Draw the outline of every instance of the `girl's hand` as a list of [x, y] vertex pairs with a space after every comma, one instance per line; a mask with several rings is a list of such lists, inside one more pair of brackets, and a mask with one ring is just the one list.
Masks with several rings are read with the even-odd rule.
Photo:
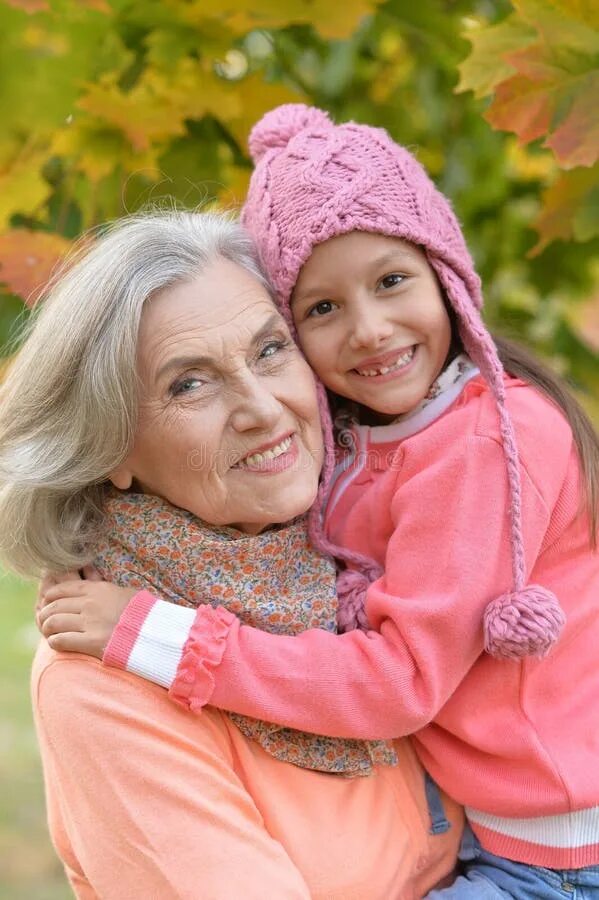
[[133, 596], [137, 593], [137, 589], [120, 587], [104, 581], [82, 579], [74, 573], [68, 573], [71, 580], [56, 582], [56, 576], [46, 576], [41, 586], [36, 618], [39, 629], [54, 650], [83, 653], [101, 659], [108, 643], [123, 611]]

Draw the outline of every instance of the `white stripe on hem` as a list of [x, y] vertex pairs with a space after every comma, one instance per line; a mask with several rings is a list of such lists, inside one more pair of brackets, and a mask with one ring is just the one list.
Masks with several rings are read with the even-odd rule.
[[599, 805], [589, 808], [568, 813], [534, 818], [507, 818], [494, 816], [485, 812], [466, 807], [466, 816], [473, 823], [498, 834], [518, 840], [549, 848], [577, 848], [599, 844]]

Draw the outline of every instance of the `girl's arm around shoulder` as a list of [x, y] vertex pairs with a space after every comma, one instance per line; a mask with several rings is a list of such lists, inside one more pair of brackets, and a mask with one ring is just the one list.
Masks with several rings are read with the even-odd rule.
[[[507, 478], [502, 447], [494, 435], [479, 427], [483, 416], [476, 414], [475, 426], [458, 440], [439, 441], [439, 453], [418, 460], [407, 451], [393, 502], [395, 529], [389, 540], [384, 576], [369, 588], [367, 610], [374, 631], [336, 636], [316, 629], [294, 637], [271, 635], [239, 624], [228, 612], [202, 608], [196, 612], [192, 629], [185, 630], [185, 646], [170, 694], [191, 709], [199, 709], [206, 703], [303, 730], [333, 735], [371, 739], [395, 737], [419, 730], [434, 718], [483, 652], [482, 617], [488, 602], [512, 587]], [[551, 515], [549, 504], [523, 465], [521, 469], [524, 537], [527, 568], [530, 573], [542, 547]]]

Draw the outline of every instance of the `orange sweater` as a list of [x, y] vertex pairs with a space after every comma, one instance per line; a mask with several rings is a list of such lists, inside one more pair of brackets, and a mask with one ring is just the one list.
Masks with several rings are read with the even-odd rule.
[[445, 797], [445, 810], [454, 826], [445, 834], [430, 835], [422, 770], [408, 742], [396, 742], [400, 765], [377, 768], [370, 777], [346, 778], [303, 769], [273, 758], [236, 728], [227, 715], [208, 707], [199, 719], [171, 703], [166, 691], [122, 671], [107, 669], [91, 657], [53, 653], [43, 640], [33, 669], [33, 703], [43, 762], [51, 835], [76, 896], [84, 900], [262, 900], [417, 900], [453, 868], [463, 821], [458, 807]]

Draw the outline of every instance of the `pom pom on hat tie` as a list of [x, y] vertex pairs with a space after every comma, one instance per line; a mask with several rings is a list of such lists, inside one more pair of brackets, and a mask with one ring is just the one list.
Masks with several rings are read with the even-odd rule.
[[484, 614], [484, 629], [485, 651], [496, 658], [515, 659], [531, 656], [541, 658], [547, 655], [559, 638], [565, 623], [565, 615], [555, 595], [539, 585], [529, 585], [523, 589], [507, 593], [489, 603]]
[[299, 103], [295, 104], [284, 104], [268, 112], [251, 130], [248, 141], [249, 150], [254, 163], [258, 162], [268, 150], [276, 148], [283, 149], [295, 135], [308, 128], [332, 128], [333, 124], [325, 111]]

